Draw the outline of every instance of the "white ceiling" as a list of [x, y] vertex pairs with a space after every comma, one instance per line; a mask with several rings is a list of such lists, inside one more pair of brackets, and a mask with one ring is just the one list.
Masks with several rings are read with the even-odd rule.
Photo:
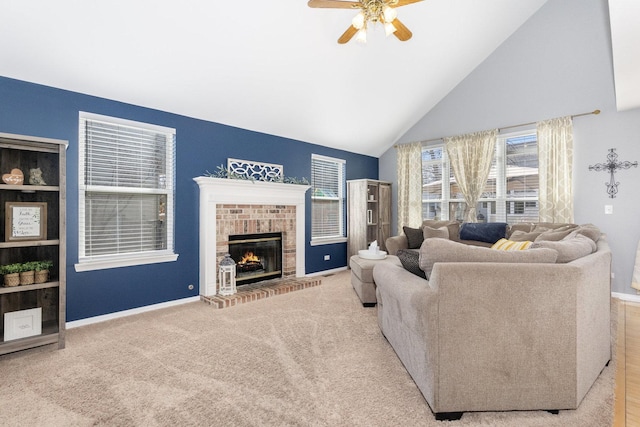
[[613, 60], [617, 109], [620, 111], [640, 107], [640, 0], [609, 0], [609, 7], [611, 27]]
[[413, 39], [402, 43], [394, 37], [385, 39], [382, 27], [371, 33], [365, 46], [354, 41], [342, 46], [335, 42], [350, 24], [354, 11], [343, 9], [310, 9], [306, 0], [236, 0], [224, 1], [184, 0], [0, 0], [0, 75], [120, 101], [279, 136], [375, 156], [381, 155], [548, 0], [429, 0], [399, 8], [398, 17], [413, 33]]

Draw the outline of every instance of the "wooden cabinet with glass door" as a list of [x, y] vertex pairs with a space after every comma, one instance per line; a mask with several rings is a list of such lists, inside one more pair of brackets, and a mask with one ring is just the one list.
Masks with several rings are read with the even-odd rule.
[[0, 185], [0, 272], [2, 276], [0, 284], [0, 355], [49, 344], [57, 344], [58, 348], [64, 348], [66, 297], [66, 214], [66, 141], [53, 139], [0, 133], [0, 171], [2, 178]]

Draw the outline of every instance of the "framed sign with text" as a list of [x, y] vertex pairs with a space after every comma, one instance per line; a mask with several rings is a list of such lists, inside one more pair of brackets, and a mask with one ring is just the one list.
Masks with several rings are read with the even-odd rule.
[[46, 240], [47, 236], [47, 203], [43, 202], [5, 202], [5, 241], [32, 240]]

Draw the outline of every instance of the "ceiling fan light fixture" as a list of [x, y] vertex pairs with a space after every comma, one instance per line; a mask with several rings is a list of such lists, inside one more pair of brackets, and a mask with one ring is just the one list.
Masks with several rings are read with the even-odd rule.
[[397, 17], [397, 11], [393, 8], [392, 8], [387, 5], [383, 7], [383, 14], [384, 22], [386, 23], [390, 23], [394, 21]]
[[386, 36], [390, 36], [391, 35], [398, 30], [396, 28], [391, 22], [386, 22], [384, 25], [385, 32]]
[[357, 33], [356, 34], [356, 41], [360, 42], [361, 43], [366, 43], [367, 36], [366, 33], [366, 28], [364, 27], [360, 29], [359, 29]]
[[352, 19], [352, 23], [353, 27], [359, 30], [363, 28], [365, 24], [365, 17], [363, 13], [364, 12], [360, 12]]

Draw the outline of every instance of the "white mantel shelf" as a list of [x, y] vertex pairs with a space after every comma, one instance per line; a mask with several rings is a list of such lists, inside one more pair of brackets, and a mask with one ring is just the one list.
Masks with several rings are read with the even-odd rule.
[[199, 287], [200, 295], [213, 296], [216, 292], [217, 271], [216, 266], [216, 212], [218, 204], [271, 205], [296, 206], [296, 277], [303, 277], [305, 273], [305, 193], [311, 186], [303, 185], [207, 177], [194, 177], [194, 181], [198, 184], [200, 191], [200, 206], [199, 210], [200, 238], [199, 246], [200, 250]]

